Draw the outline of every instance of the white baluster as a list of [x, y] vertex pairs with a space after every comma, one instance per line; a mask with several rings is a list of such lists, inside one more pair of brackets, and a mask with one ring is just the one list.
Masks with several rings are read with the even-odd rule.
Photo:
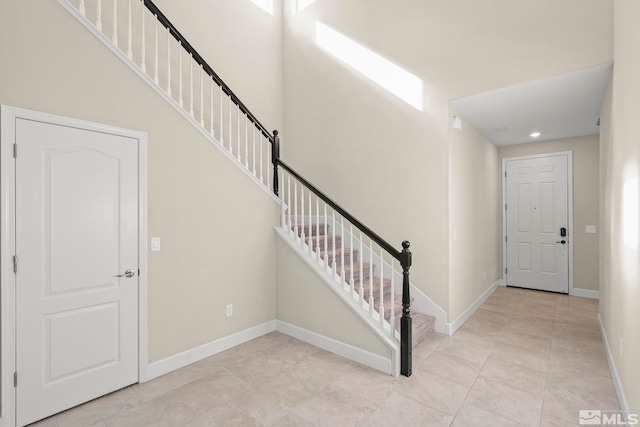
[[258, 176], [256, 174], [256, 128], [255, 123], [252, 127], [253, 131], [252, 147], [253, 151], [252, 160], [253, 171], [252, 171], [254, 176]]
[[189, 59], [190, 67], [190, 108], [189, 112], [191, 117], [193, 118], [194, 116], [194, 99], [193, 74], [193, 64], [194, 60], [192, 55], [191, 54]]
[[224, 148], [224, 134], [223, 130], [224, 130], [223, 109], [223, 91], [222, 86], [219, 86], [220, 105], [219, 108], [220, 114], [219, 112], [220, 134], [220, 142]]
[[362, 231], [360, 231], [359, 236], [360, 236], [359, 255], [360, 271], [359, 290], [360, 302], [362, 306], [362, 304], [364, 300], [364, 293], [363, 287], [364, 279], [363, 256], [363, 242]]
[[[291, 233], [292, 232], [291, 227], [291, 216], [292, 212], [291, 197], [291, 187], [290, 183], [291, 181], [291, 177], [288, 173], [287, 177], [287, 181], [288, 205], [288, 223], [289, 233]], [[254, 132], [254, 137], [255, 135], [255, 130]], [[254, 173], [255, 175], [255, 170]]]
[[304, 250], [304, 244], [306, 243], [305, 234], [305, 209], [304, 190], [304, 186], [301, 186], [301, 215], [302, 219], [301, 232], [300, 237], [301, 235], [301, 246]]
[[370, 238], [369, 247], [370, 256], [369, 265], [369, 285], [370, 289], [369, 298], [369, 310], [372, 315], [374, 311], [374, 304], [373, 273], [373, 250], [372, 241]]
[[182, 54], [183, 50], [184, 50], [182, 46], [181, 41], [179, 41], [179, 71], [178, 75], [179, 85], [179, 98], [178, 102], [180, 106], [180, 107], [184, 107], [183, 96], [183, 65]]
[[[269, 159], [267, 159], [266, 178], [266, 185], [269, 186], [271, 182], [271, 165]], [[265, 142], [266, 144], [270, 144], [269, 139], [265, 138]]]
[[[350, 252], [349, 256], [350, 260], [350, 296], [353, 297], [353, 294], [355, 290], [354, 275], [353, 252], [354, 245], [353, 244], [353, 227], [350, 223], [350, 246], [349, 250]], [[359, 273], [362, 275], [362, 272]]]
[[385, 321], [384, 316], [384, 296], [383, 298], [384, 292], [384, 264], [383, 251], [381, 247], [380, 250], [380, 298], [379, 305], [380, 325], [383, 326]]
[[316, 244], [315, 251], [317, 255], [317, 258], [320, 259], [320, 241], [321, 237], [320, 232], [320, 217], [319, 202], [319, 198], [320, 197], [316, 196]]
[[80, 0], [79, 5], [79, 11], [83, 17], [85, 16], [86, 12], [85, 4], [85, 0]]
[[200, 69], [200, 124], [204, 129], [204, 78], [203, 74], [204, 74], [203, 66], [201, 64]]
[[307, 242], [309, 254], [312, 254], [312, 248], [313, 244], [312, 242], [313, 230], [312, 217], [312, 213], [311, 192], [309, 192], [308, 203], [309, 220], [308, 233], [308, 238]]
[[335, 240], [336, 234], [336, 226], [335, 213], [335, 209], [333, 209], [332, 214], [332, 231], [333, 229], [332, 238], [332, 270], [334, 277], [337, 277], [336, 253], [336, 244]]
[[99, 31], [102, 31], [102, 0], [97, 0], [97, 9], [96, 26]]
[[131, 1], [133, 0], [128, 0], [128, 40], [127, 55], [130, 60], [132, 59], [132, 5]]
[[238, 159], [241, 163], [242, 162], [241, 157], [241, 143], [240, 138], [241, 140], [240, 127], [240, 108], [238, 104], [237, 107], [237, 118], [236, 116], [237, 122], [237, 134], [236, 132], [237, 138], [236, 136], [237, 142], [237, 149]]
[[327, 211], [327, 207], [326, 203], [322, 203], [324, 204], [324, 220], [325, 224], [324, 245], [324, 265], [325, 269], [327, 269], [329, 264], [328, 263], [328, 241], [327, 230], [328, 224]]
[[[284, 190], [281, 194], [281, 226], [283, 230], [286, 229], [285, 209], [286, 203], [285, 204], [285, 199]], [[283, 183], [284, 181], [284, 170], [281, 175], [283, 179]]]
[[169, 29], [167, 29], [167, 94], [171, 97], [172, 93], [171, 82], [171, 51], [170, 47], [171, 43], [171, 33]]
[[214, 83], [213, 79], [209, 79], [210, 85], [210, 133], [215, 139], [214, 126], [214, 91], [213, 86], [214, 88]]
[[294, 183], [294, 228], [293, 228], [295, 239], [299, 238], [298, 237], [298, 203], [297, 184], [297, 180], [295, 180]]
[[159, 67], [159, 60], [158, 37], [158, 19], [156, 15], [155, 18], [154, 30], [155, 38], [155, 47], [154, 70], [154, 80], [156, 84], [159, 84], [159, 73], [158, 75]]
[[390, 337], [395, 339], [395, 280], [395, 270], [392, 264], [391, 273], [391, 283], [390, 302], [390, 306], [391, 314], [389, 324], [390, 322]]
[[345, 258], [344, 260], [344, 243], [345, 239], [344, 232], [344, 219], [345, 218], [341, 217], [341, 251], [340, 249], [341, 255], [340, 253], [341, 259], [341, 275], [342, 283], [346, 283]]
[[145, 20], [146, 8], [144, 4], [144, 0], [141, 0], [141, 30], [142, 28], [141, 35], [141, 69], [146, 75], [146, 41]]
[[259, 140], [260, 161], [260, 180], [263, 184], [264, 183], [263, 176], [263, 145], [264, 145], [262, 140], [263, 136], [262, 131], [260, 131]]
[[245, 120], [245, 167], [249, 170], [248, 157], [248, 120], [249, 122], [248, 117], [245, 113], [244, 122]]
[[117, 24], [117, 5], [118, 1], [117, 0], [113, 0], [113, 24], [112, 41], [115, 46], [118, 46]]
[[229, 144], [229, 151], [232, 155], [233, 153], [233, 147], [232, 128], [232, 113], [231, 115], [232, 108], [231, 110], [232, 101], [231, 97], [229, 94], [228, 112], [229, 124], [228, 128]]

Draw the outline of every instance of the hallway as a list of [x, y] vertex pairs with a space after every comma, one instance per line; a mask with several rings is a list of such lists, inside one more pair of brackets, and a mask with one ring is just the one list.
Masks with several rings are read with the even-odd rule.
[[225, 425], [258, 426], [491, 426], [578, 426], [578, 411], [582, 409], [615, 410], [619, 408], [597, 323], [598, 301], [550, 293], [499, 287], [453, 337], [434, 334], [414, 352], [412, 377], [393, 378], [277, 332], [267, 335], [143, 384], [137, 384], [34, 424], [38, 427], [95, 426], [202, 426]]

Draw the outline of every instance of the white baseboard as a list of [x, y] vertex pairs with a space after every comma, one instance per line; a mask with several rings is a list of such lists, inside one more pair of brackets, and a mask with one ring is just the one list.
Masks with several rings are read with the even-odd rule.
[[595, 299], [599, 299], [599, 291], [585, 289], [579, 288], [572, 288], [570, 291], [570, 295], [580, 297]]
[[448, 335], [453, 335], [475, 312], [486, 300], [495, 290], [499, 285], [500, 287], [503, 280], [499, 279], [495, 282], [472, 304], [452, 323], [447, 323], [448, 331]]
[[380, 371], [393, 376], [393, 371], [392, 360], [359, 348], [353, 346], [296, 326], [280, 320], [276, 320], [276, 330], [290, 336], [346, 358]]
[[200, 346], [152, 363], [147, 366], [145, 382], [147, 381], [211, 356], [233, 347], [244, 343], [276, 330], [276, 321], [273, 320], [219, 339]]
[[598, 325], [600, 330], [601, 336], [605, 350], [606, 355], [615, 389], [617, 394], [620, 405], [621, 410], [627, 413], [629, 412], [629, 408], [625, 392], [614, 361], [604, 327], [599, 313], [598, 316]]

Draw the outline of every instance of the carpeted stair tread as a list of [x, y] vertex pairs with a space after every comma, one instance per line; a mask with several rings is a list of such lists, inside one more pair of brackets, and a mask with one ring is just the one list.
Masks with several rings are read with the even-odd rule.
[[[366, 282], [370, 276], [370, 270], [368, 262], [363, 264], [363, 271], [360, 270], [360, 263], [354, 263], [353, 268], [353, 275], [354, 283], [358, 283], [360, 281], [360, 277], [363, 277]], [[348, 284], [351, 277], [351, 264], [346, 264], [343, 269], [340, 265], [337, 267], [336, 271], [338, 275], [342, 275], [342, 272], [344, 268], [344, 271], [345, 278]], [[373, 266], [373, 270], [375, 271], [375, 266]]]
[[298, 236], [300, 237], [304, 231], [305, 236], [310, 236], [325, 235], [327, 232], [327, 224], [307, 223], [301, 224], [295, 223], [291, 223], [291, 229], [293, 230], [298, 229]]
[[[343, 257], [343, 252], [341, 248], [336, 248], [335, 252], [331, 249], [325, 252], [324, 250], [320, 249], [320, 257], [324, 260], [326, 256], [328, 264], [331, 265], [335, 261], [337, 265], [341, 265]], [[359, 263], [359, 253], [358, 249], [344, 248], [344, 260], [345, 264], [350, 264], [352, 256], [354, 263]], [[313, 247], [314, 251], [317, 248]]]
[[[333, 244], [332, 235], [326, 235], [322, 234], [318, 236], [314, 235], [310, 236], [305, 236], [307, 245], [310, 239], [313, 243], [314, 250], [318, 245], [324, 252], [325, 244], [325, 236], [326, 236], [326, 244], [327, 250], [332, 250]], [[335, 236], [335, 240], [336, 250], [341, 247], [341, 240], [342, 240], [341, 236]]]

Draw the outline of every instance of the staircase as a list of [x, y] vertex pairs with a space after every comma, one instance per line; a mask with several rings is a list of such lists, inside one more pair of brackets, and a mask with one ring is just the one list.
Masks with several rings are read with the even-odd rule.
[[409, 311], [411, 306], [409, 271], [412, 262], [408, 240], [402, 243], [403, 249], [399, 250], [387, 242], [307, 181], [279, 158], [279, 132], [267, 130], [163, 14], [151, 0], [103, 0], [94, 1], [76, 0], [56, 0], [68, 11], [208, 140], [251, 179], [281, 205], [281, 225], [275, 228], [278, 235], [292, 247], [323, 280], [390, 350], [393, 375], [411, 375], [411, 347], [417, 347], [434, 329], [434, 317]]
[[[335, 265], [335, 275], [351, 280], [353, 276], [354, 287], [359, 299], [361, 288], [363, 301], [372, 301], [373, 310], [380, 312], [381, 302], [388, 301], [393, 301], [392, 310], [384, 310], [384, 318], [386, 322], [395, 323], [395, 332], [400, 333], [400, 323], [393, 320], [400, 319], [402, 315], [402, 295], [395, 290], [391, 279], [387, 278], [381, 279], [376, 273], [376, 264], [362, 261], [360, 251], [357, 247], [350, 247], [350, 239], [346, 239], [345, 246], [343, 246], [342, 235], [331, 234], [329, 225], [321, 223], [291, 223], [288, 229], [303, 240], [307, 247], [312, 249], [316, 255], [319, 262], [329, 265]], [[435, 316], [412, 312], [412, 347], [416, 349], [434, 330]], [[393, 291], [394, 299], [391, 297]], [[415, 299], [411, 298], [411, 303]]]

